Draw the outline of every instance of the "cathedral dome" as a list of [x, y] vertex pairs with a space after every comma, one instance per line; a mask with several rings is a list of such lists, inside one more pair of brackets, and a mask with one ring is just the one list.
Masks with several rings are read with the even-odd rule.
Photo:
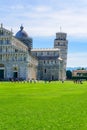
[[16, 33], [15, 37], [19, 39], [24, 38], [28, 38], [28, 34], [22, 29], [25, 27], [21, 26], [19, 31]]

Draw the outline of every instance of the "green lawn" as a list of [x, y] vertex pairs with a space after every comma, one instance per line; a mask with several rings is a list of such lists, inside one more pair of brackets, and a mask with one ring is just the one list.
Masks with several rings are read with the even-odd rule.
[[62, 82], [42, 83], [35, 83], [37, 84], [31, 83], [18, 83], [4, 82], [0, 82], [0, 130], [87, 130], [87, 81], [82, 84], [75, 84], [72, 82], [67, 82], [61, 83]]

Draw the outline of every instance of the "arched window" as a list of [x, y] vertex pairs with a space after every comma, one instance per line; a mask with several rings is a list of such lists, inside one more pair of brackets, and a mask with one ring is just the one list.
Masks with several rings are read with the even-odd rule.
[[18, 67], [13, 67], [13, 71], [18, 71]]
[[45, 69], [44, 72], [45, 73], [48, 71]]
[[2, 55], [0, 55], [0, 60], [2, 60]]
[[4, 67], [4, 64], [0, 64], [0, 67]]
[[45, 61], [44, 59], [44, 63], [45, 65]]

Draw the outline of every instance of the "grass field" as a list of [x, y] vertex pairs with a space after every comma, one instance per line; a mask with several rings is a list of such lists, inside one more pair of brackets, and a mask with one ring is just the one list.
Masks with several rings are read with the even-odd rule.
[[37, 84], [31, 83], [16, 83], [4, 82], [0, 82], [0, 130], [87, 130], [87, 81], [82, 84], [75, 84], [72, 82], [67, 81], [63, 83], [59, 82], [45, 83], [35, 83]]

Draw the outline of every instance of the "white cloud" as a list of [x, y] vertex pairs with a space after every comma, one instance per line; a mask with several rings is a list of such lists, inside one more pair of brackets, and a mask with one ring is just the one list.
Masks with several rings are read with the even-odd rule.
[[35, 9], [34, 7], [35, 11], [36, 11], [40, 13], [46, 12], [51, 10], [51, 8], [47, 6], [37, 6]]
[[21, 10], [25, 8], [23, 5], [15, 5], [17, 6], [12, 5], [12, 6], [7, 7], [12, 10], [16, 10], [14, 9], [18, 10]]
[[[43, 4], [44, 5], [34, 5], [34, 6], [29, 4], [23, 5], [23, 4], [7, 6], [5, 4], [5, 8], [2, 7], [1, 10], [1, 12], [3, 15], [1, 15], [1, 21], [5, 23], [9, 23], [8, 26], [12, 27], [15, 32], [18, 25], [19, 27], [22, 22], [23, 24], [27, 30], [27, 31], [33, 35], [46, 36], [55, 34], [58, 30], [59, 32], [59, 27], [62, 26], [62, 31], [67, 32], [69, 36], [70, 35], [77, 36], [81, 35], [82, 36], [86, 36], [87, 32], [87, 25], [86, 27], [87, 21], [87, 10], [84, 4], [84, 3], [87, 4], [87, 2], [84, 0], [83, 3], [81, 0], [79, 4], [76, 4], [72, 2], [72, 6], [70, 6], [70, 2], [66, 1], [68, 2], [57, 1], [55, 0], [54, 4], [52, 6], [53, 1], [51, 0], [51, 4], [47, 5]], [[80, 8], [75, 8], [79, 6]], [[5, 13], [8, 12], [8, 15], [6, 14]], [[75, 0], [74, 0], [74, 2], [77, 1]], [[81, 6], [81, 1], [82, 3], [82, 5]], [[75, 5], [79, 5], [77, 6]], [[31, 29], [31, 33], [30, 31]], [[2, 10], [3, 9], [5, 10]], [[4, 11], [4, 14], [3, 13]]]
[[[59, 31], [59, 27], [62, 26], [63, 30], [64, 31], [71, 35], [76, 35], [78, 36], [79, 34], [84, 36], [85, 34], [86, 36], [87, 30], [87, 25], [86, 27], [87, 21], [87, 11], [85, 10], [81, 12], [75, 12], [72, 10], [71, 9], [59, 11], [52, 11], [54, 10], [47, 11], [47, 7], [46, 6], [46, 11], [44, 7], [42, 8], [43, 7], [38, 7], [35, 9], [31, 12], [32, 11], [28, 12], [25, 12], [25, 11], [21, 14], [16, 14], [15, 18], [19, 21], [18, 17], [22, 19], [24, 17], [23, 21], [25, 24], [26, 25], [30, 24], [33, 29], [35, 26], [34, 35], [37, 35], [39, 29], [43, 31], [40, 31], [45, 33], [41, 33], [38, 35], [45, 35], [43, 36], [51, 35], [56, 32]], [[36, 28], [38, 28], [37, 30], [36, 32]], [[44, 28], [45, 30], [45, 31], [43, 30]], [[50, 32], [48, 33], [45, 32]]]
[[81, 53], [72, 53], [68, 54], [68, 58], [67, 65], [69, 67], [75, 67], [79, 66], [83, 67], [87, 67], [87, 62], [86, 58], [87, 60], [86, 56], [87, 58], [87, 53], [83, 53], [85, 52]]

